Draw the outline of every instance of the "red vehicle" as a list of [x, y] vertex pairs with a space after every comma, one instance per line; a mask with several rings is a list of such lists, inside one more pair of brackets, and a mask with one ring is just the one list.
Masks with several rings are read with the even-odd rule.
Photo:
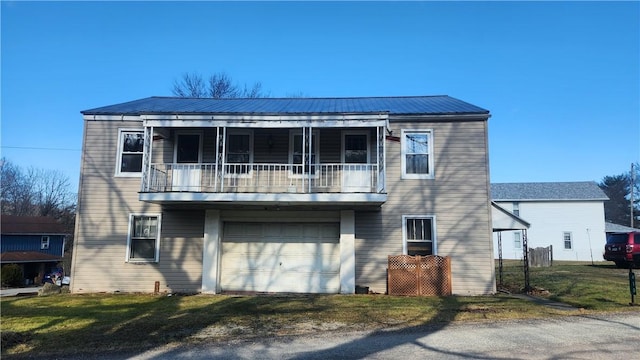
[[628, 268], [632, 263], [636, 267], [640, 267], [640, 231], [636, 232], [616, 233], [611, 233], [607, 235], [607, 242], [605, 246], [604, 259], [608, 261], [614, 261], [617, 267], [624, 268]]

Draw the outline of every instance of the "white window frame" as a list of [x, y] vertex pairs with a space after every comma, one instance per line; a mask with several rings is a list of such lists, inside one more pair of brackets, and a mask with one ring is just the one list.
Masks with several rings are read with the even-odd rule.
[[512, 203], [513, 209], [513, 213], [514, 215], [519, 217], [520, 215], [520, 206], [519, 202], [514, 202]]
[[[141, 133], [143, 136], [143, 143], [144, 141], [144, 129], [136, 128], [126, 128], [118, 129], [118, 136], [117, 140], [118, 142], [117, 147], [117, 151], [115, 171], [115, 177], [141, 177], [144, 164], [141, 167], [140, 172], [121, 172], [122, 162], [123, 149], [122, 147], [124, 138], [124, 134], [129, 133]], [[143, 149], [143, 153], [141, 154], [144, 158], [144, 146]]]
[[[435, 175], [434, 166], [434, 158], [433, 147], [434, 138], [432, 129], [402, 129], [401, 134], [401, 169], [402, 173], [401, 178], [404, 179], [434, 179]], [[429, 171], [425, 174], [408, 174], [406, 171], [407, 162], [406, 164], [406, 156], [412, 153], [407, 153], [406, 148], [406, 135], [411, 133], [424, 134], [428, 135], [428, 151], [426, 155], [428, 156], [428, 167]]]
[[[157, 213], [131, 213], [129, 216], [129, 220], [127, 238], [126, 258], [125, 259], [126, 262], [139, 263], [156, 263], [159, 261], [160, 247], [161, 225], [161, 214]], [[154, 259], [139, 259], [131, 258], [132, 232], [133, 232], [134, 218], [138, 217], [157, 217], [157, 230], [155, 244]]]
[[[320, 170], [318, 166], [320, 163], [320, 130], [312, 130], [312, 146], [315, 152], [315, 161], [312, 165], [316, 165], [316, 168], [315, 174], [304, 173], [298, 174], [293, 174], [293, 165], [296, 165], [293, 163], [294, 149], [294, 136], [302, 136], [302, 129], [294, 129], [289, 131], [289, 139], [288, 162], [289, 166], [290, 164], [289, 177], [292, 178], [318, 178], [319, 176]], [[306, 154], [308, 149], [304, 149], [304, 153]], [[302, 141], [302, 146], [305, 147], [304, 141]], [[313, 137], [315, 137], [316, 141], [313, 141]], [[304, 171], [304, 165], [302, 170]]]
[[403, 239], [402, 248], [402, 252], [404, 255], [408, 255], [408, 242], [419, 242], [417, 241], [411, 241], [407, 239], [408, 235], [406, 229], [408, 219], [424, 219], [422, 220], [431, 219], [432, 239], [432, 255], [437, 255], [437, 240], [436, 219], [436, 215], [426, 215], [420, 214], [418, 215], [402, 215], [402, 241]]
[[514, 233], [513, 231], [514, 248], [517, 249], [522, 249], [522, 236], [521, 232], [517, 231], [515, 231]]
[[[573, 239], [572, 232], [568, 231], [564, 231], [566, 232], [563, 232], [563, 249], [566, 250], [573, 250]], [[568, 241], [570, 246], [568, 248], [567, 245], [567, 235], [568, 237]]]
[[232, 164], [243, 164], [245, 163], [231, 163], [227, 161], [227, 158], [229, 150], [229, 140], [230, 136], [237, 135], [249, 135], [249, 162], [245, 164], [248, 165], [248, 172], [244, 173], [233, 173], [225, 172], [225, 177], [230, 178], [251, 178], [253, 175], [254, 151], [254, 132], [251, 130], [227, 129], [226, 134], [225, 145], [224, 162], [225, 166]]
[[181, 135], [199, 135], [198, 154], [198, 159], [197, 164], [201, 164], [203, 155], [203, 131], [194, 130], [188, 131], [190, 130], [183, 130], [181, 131], [177, 131], [175, 135], [174, 151], [173, 158], [173, 162], [177, 164], [178, 146], [178, 137]]
[[41, 250], [48, 250], [50, 247], [50, 237], [48, 236], [42, 236], [41, 239]]

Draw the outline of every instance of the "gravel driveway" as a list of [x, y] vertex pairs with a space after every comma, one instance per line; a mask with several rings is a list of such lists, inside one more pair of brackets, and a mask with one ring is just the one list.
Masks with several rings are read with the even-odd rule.
[[147, 352], [117, 356], [110, 354], [103, 358], [116, 359], [159, 360], [170, 359], [382, 359], [558, 359], [623, 359], [640, 358], [640, 312], [595, 316], [572, 316], [541, 320], [525, 320], [477, 323], [444, 324], [440, 326], [420, 327], [368, 332], [326, 332], [315, 335], [288, 337], [276, 337], [206, 344], [173, 346]]

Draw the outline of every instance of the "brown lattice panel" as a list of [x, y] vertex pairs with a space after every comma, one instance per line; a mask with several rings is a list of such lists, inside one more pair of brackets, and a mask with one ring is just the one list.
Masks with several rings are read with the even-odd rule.
[[442, 296], [451, 295], [451, 284], [450, 257], [433, 256], [418, 256], [398, 255], [388, 257], [388, 295], [424, 296]]

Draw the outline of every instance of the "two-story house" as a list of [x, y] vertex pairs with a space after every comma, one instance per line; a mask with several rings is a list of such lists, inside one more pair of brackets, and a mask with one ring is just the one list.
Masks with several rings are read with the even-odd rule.
[[38, 217], [26, 216], [2, 215], [1, 220], [0, 264], [17, 264], [21, 267], [26, 284], [38, 283], [46, 273], [63, 260], [65, 244], [67, 234], [63, 225], [57, 222], [54, 218], [37, 216]]
[[71, 291], [76, 292], [119, 291], [157, 291], [218, 293], [226, 291], [326, 293], [353, 293], [357, 284], [379, 293], [386, 293], [388, 256], [401, 254], [450, 256], [452, 285], [454, 294], [485, 294], [495, 292], [494, 266], [491, 233], [487, 131], [489, 111], [448, 96], [402, 97], [214, 99], [153, 97], [83, 111], [84, 132]]
[[[543, 182], [521, 183], [495, 183], [491, 185], [492, 198], [497, 204], [530, 223], [527, 235], [527, 246], [531, 248], [552, 246], [553, 260], [578, 261], [603, 261], [603, 253], [605, 241], [604, 201], [609, 199], [596, 183], [592, 181], [580, 182]], [[502, 236], [502, 257], [506, 259], [523, 259], [523, 233], [519, 230], [504, 232]], [[495, 258], [500, 257], [496, 251]], [[497, 242], [496, 235], [493, 242]]]

